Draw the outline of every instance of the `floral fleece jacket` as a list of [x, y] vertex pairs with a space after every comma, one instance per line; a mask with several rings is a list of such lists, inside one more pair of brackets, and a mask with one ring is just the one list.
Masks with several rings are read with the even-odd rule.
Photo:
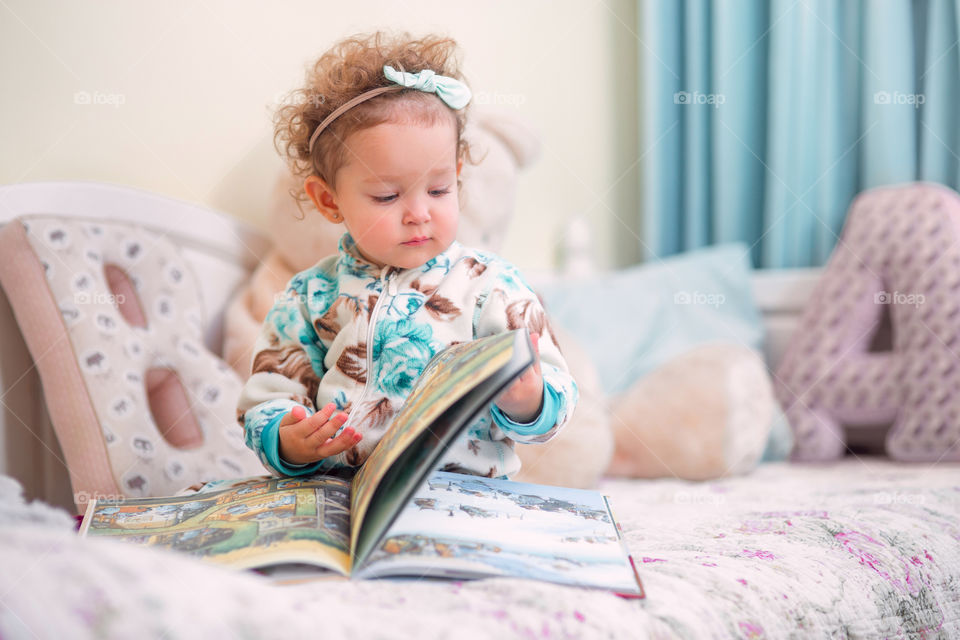
[[[520, 470], [520, 461], [513, 449], [513, 442], [538, 443], [551, 439], [570, 418], [577, 400], [577, 386], [568, 371], [539, 300], [514, 267], [493, 254], [466, 248], [456, 242], [421, 267], [403, 270], [392, 267], [381, 268], [362, 257], [349, 233], [340, 240], [339, 253], [292, 277], [285, 294], [269, 311], [255, 348], [252, 372], [238, 402], [238, 418], [245, 430], [245, 441], [269, 470], [278, 475], [304, 475], [336, 467], [357, 467], [366, 460], [403, 404], [416, 379], [435, 354], [452, 344], [523, 327], [541, 334], [539, 345], [544, 383], [544, 402], [540, 416], [530, 424], [516, 424], [494, 406], [478, 418], [449, 450], [441, 463], [441, 469], [492, 477], [508, 476]], [[331, 402], [350, 416], [346, 423], [364, 436], [354, 448], [316, 463], [295, 466], [279, 457], [278, 425], [283, 415], [299, 403], [311, 414]]]

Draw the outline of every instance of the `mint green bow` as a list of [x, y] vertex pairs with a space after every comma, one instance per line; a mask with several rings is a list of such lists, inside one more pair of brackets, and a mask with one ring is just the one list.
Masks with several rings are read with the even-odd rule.
[[405, 87], [435, 94], [449, 106], [453, 109], [461, 109], [468, 104], [472, 96], [470, 89], [463, 83], [456, 79], [436, 74], [431, 70], [424, 70], [417, 73], [401, 72], [386, 64], [383, 68], [384, 74], [388, 80]]

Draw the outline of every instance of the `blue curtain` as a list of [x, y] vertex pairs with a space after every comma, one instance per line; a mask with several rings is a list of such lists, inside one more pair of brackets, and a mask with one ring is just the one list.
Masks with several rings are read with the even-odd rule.
[[642, 180], [642, 251], [647, 259], [732, 240], [748, 243], [754, 266], [777, 268], [824, 264], [841, 232], [846, 210], [857, 192], [879, 185], [927, 179], [956, 188], [960, 185], [960, 0], [639, 0]]

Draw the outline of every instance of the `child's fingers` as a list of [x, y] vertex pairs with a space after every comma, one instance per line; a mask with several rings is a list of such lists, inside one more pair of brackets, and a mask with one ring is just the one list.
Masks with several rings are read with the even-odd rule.
[[[305, 409], [301, 407], [295, 407], [284, 417], [279, 426], [279, 430], [288, 446], [294, 446], [308, 448], [313, 446], [306, 442], [323, 424], [327, 424], [329, 416], [336, 408], [334, 403], [330, 403], [320, 411], [309, 417], [305, 417]], [[335, 429], [332, 431], [328, 431], [325, 439], [335, 433]]]
[[300, 406], [295, 406], [288, 412], [284, 416], [278, 426], [283, 427], [302, 421], [306, 414], [304, 408]]
[[299, 437], [305, 438], [309, 437], [318, 429], [328, 422], [331, 416], [336, 410], [336, 405], [333, 403], [327, 403], [321, 410], [306, 418], [296, 425], [296, 431]]
[[[330, 415], [337, 407], [331, 402], [317, 413], [291, 424], [283, 425], [281, 431], [281, 447], [288, 455], [283, 456], [292, 462], [311, 461], [338, 453], [353, 445], [359, 438], [359, 434], [355, 434], [352, 429], [345, 429], [346, 435], [343, 439], [334, 437], [347, 418], [346, 413], [340, 413], [331, 418]], [[303, 415], [303, 408], [294, 408], [288, 416], [298, 410], [297, 414]], [[324, 448], [325, 443], [336, 442], [336, 446], [328, 446]]]
[[314, 448], [319, 446], [335, 436], [337, 432], [346, 421], [348, 415], [340, 413], [321, 424], [308, 434], [307, 439], [307, 443], [309, 447]]
[[320, 445], [316, 450], [317, 455], [324, 458], [341, 453], [352, 447], [362, 439], [362, 435], [354, 431], [351, 427], [347, 427], [338, 435], [334, 438]]

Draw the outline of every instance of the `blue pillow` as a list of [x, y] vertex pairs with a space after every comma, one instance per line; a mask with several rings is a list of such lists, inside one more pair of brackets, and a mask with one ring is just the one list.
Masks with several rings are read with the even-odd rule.
[[794, 443], [793, 433], [785, 414], [778, 402], [774, 404], [774, 416], [773, 421], [765, 449], [761, 457], [760, 462], [772, 462], [786, 460], [789, 456]]
[[[552, 321], [574, 334], [597, 368], [603, 388], [611, 395], [624, 391], [643, 375], [695, 346], [716, 341], [739, 343], [763, 353], [764, 334], [761, 316], [753, 298], [748, 247], [741, 242], [700, 249], [654, 262], [596, 276], [537, 287]], [[787, 459], [792, 445], [792, 434], [781, 407], [777, 404], [762, 462]]]
[[592, 359], [606, 392], [613, 395], [624, 391], [643, 375], [697, 345], [717, 341], [731, 342], [746, 345], [762, 353], [764, 335], [761, 317], [753, 299], [748, 248], [744, 244], [734, 243], [701, 249], [650, 263], [586, 278], [549, 284], [538, 288], [552, 321], [574, 334]]

